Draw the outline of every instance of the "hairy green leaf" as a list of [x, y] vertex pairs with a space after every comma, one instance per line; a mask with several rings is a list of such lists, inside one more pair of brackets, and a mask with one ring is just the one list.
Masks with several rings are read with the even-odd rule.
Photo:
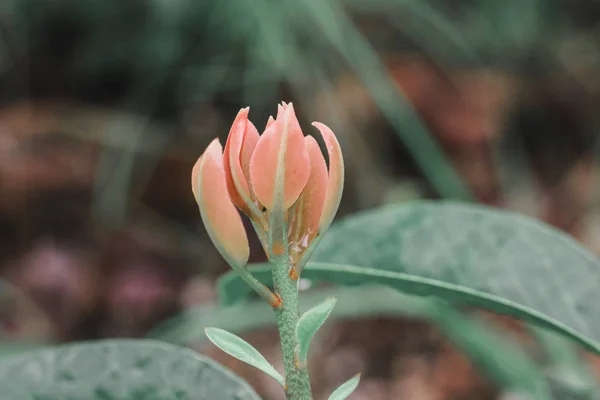
[[264, 372], [275, 379], [283, 388], [285, 385], [285, 380], [281, 375], [260, 353], [257, 349], [244, 340], [237, 336], [224, 330], [216, 328], [206, 328], [206, 334], [209, 340], [226, 353]]
[[4, 360], [0, 364], [0, 391], [3, 399], [36, 399], [57, 400], [75, 399], [98, 400], [116, 399], [129, 400], [174, 399], [207, 400], [221, 399], [226, 400], [260, 400], [258, 396], [247, 383], [219, 364], [191, 350], [155, 341], [145, 340], [109, 340], [105, 341], [60, 346], [35, 352]]
[[539, 320], [543, 319], [552, 324], [554, 329], [576, 338], [598, 352], [600, 348], [600, 290], [600, 262], [594, 255], [570, 237], [534, 219], [513, 213], [485, 207], [448, 202], [420, 202], [386, 207], [346, 218], [333, 227], [323, 239], [313, 258], [317, 261], [357, 265], [405, 274], [407, 280], [427, 281], [432, 284], [406, 284], [402, 289], [427, 295], [448, 297], [516, 316]]
[[307, 311], [300, 317], [295, 329], [295, 333], [300, 343], [299, 358], [300, 363], [305, 363], [306, 361], [311, 341], [318, 330], [323, 324], [329, 316], [333, 309], [337, 301], [335, 298], [328, 298], [323, 302]]
[[357, 374], [352, 378], [338, 387], [328, 398], [330, 400], [345, 400], [357, 387], [359, 383], [360, 379], [360, 374]]

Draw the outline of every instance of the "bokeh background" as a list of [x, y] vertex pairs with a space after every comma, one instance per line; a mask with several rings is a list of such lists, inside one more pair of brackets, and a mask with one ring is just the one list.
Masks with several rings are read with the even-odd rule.
[[[539, 218], [571, 234], [595, 251], [600, 250], [600, 213], [597, 181], [600, 117], [600, 2], [592, 0], [91, 0], [1, 0], [0, 11], [0, 274], [14, 286], [1, 290], [0, 319], [3, 343], [28, 341], [50, 343], [117, 337], [141, 337], [162, 321], [186, 309], [215, 302], [214, 280], [229, 269], [206, 236], [190, 188], [190, 171], [197, 158], [214, 137], [226, 138], [231, 122], [240, 107], [251, 106], [251, 118], [260, 129], [280, 101], [293, 101], [306, 133], [312, 133], [309, 122], [318, 120], [332, 127], [341, 142], [347, 166], [346, 186], [339, 217], [388, 203], [426, 198], [468, 200], [516, 210]], [[333, 323], [321, 337], [320, 354], [314, 364], [315, 390], [322, 396], [359, 369], [364, 381], [352, 399], [404, 399], [425, 400], [496, 399], [496, 390], [435, 328], [420, 320], [375, 320]], [[244, 377], [267, 399], [281, 399], [281, 392], [271, 379], [210, 347], [200, 348]], [[276, 331], [264, 329], [244, 336], [274, 361], [279, 357]], [[259, 242], [253, 237], [252, 261], [264, 260]], [[520, 329], [517, 322], [493, 315], [510, 329]]]

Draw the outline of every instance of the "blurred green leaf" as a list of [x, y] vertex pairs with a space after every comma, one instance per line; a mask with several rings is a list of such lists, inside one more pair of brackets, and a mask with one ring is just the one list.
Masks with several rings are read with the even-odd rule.
[[472, 317], [468, 318], [443, 302], [436, 301], [430, 316], [440, 330], [451, 340], [453, 344], [467, 353], [472, 361], [505, 389], [525, 394], [531, 399], [547, 400], [551, 399], [545, 378], [536, 365], [516, 342], [497, 330], [493, 329], [484, 322]]
[[486, 207], [465, 205], [449, 202], [421, 202], [404, 205], [385, 207], [346, 218], [333, 227], [325, 236], [316, 251], [313, 260], [334, 263], [359, 265], [406, 274], [407, 280], [417, 279], [431, 282], [435, 287], [425, 284], [420, 287], [402, 289], [410, 292], [454, 297], [461, 301], [473, 301], [482, 307], [537, 321], [546, 321], [552, 325], [553, 329], [577, 339], [596, 351], [600, 351], [600, 306], [600, 291], [600, 263], [594, 255], [567, 235], [533, 219], [518, 214]]
[[403, 33], [410, 39], [439, 66], [443, 67], [449, 65], [465, 64], [471, 66], [482, 65], [482, 60], [476, 49], [467, 39], [468, 33], [464, 32], [464, 21], [453, 21], [445, 16], [439, 9], [421, 0], [405, 0], [400, 6], [392, 7], [385, 13], [381, 13], [383, 17], [391, 20], [395, 27]]
[[299, 341], [300, 346], [299, 353], [299, 360], [301, 363], [305, 363], [307, 358], [310, 345], [314, 336], [318, 330], [324, 323], [329, 316], [337, 301], [335, 298], [331, 297], [320, 304], [306, 311], [300, 318], [295, 329], [295, 333]]
[[[599, 271], [597, 259], [584, 248], [565, 235], [532, 219], [512, 213], [475, 206], [426, 202], [389, 207], [347, 218], [332, 229], [325, 238], [315, 257], [319, 261], [349, 262], [402, 273], [393, 275], [377, 271], [352, 271], [349, 276], [347, 267], [309, 264], [303, 278], [345, 284], [386, 283], [385, 275], [390, 279], [387, 283], [408, 293], [440, 296], [459, 303], [477, 306], [549, 326], [555, 331], [576, 339], [590, 348], [599, 351], [595, 320], [597, 311], [591, 305], [600, 303], [595, 297]], [[555, 341], [541, 343], [549, 354], [560, 352], [561, 361], [556, 356], [552, 360], [561, 371], [576, 381], [563, 382], [572, 389], [577, 389], [576, 380], [585, 380], [589, 374], [575, 350], [559, 346]], [[226, 302], [234, 302], [248, 294], [238, 283], [232, 285], [230, 279], [238, 280], [229, 274], [220, 281], [221, 298]], [[266, 272], [260, 279], [269, 282]]]
[[556, 334], [534, 326], [530, 326], [530, 330], [545, 350], [546, 372], [550, 379], [563, 388], [569, 391], [569, 398], [578, 396], [584, 398], [598, 392], [598, 385], [593, 374], [587, 367], [586, 362], [581, 356], [576, 346], [561, 336]]
[[313, 21], [323, 36], [342, 57], [368, 91], [373, 100], [384, 116], [390, 123], [395, 131], [408, 148], [426, 177], [441, 195], [450, 199], [468, 201], [472, 199], [471, 194], [453, 168], [437, 142], [432, 136], [423, 122], [404, 97], [390, 77], [386, 67], [375, 50], [341, 7], [330, 0], [304, 0], [296, 3], [297, 8]]
[[2, 338], [0, 341], [0, 360], [35, 351], [49, 347], [52, 343], [40, 341], [18, 340], [11, 339], [9, 340]]
[[124, 400], [185, 398], [199, 400], [221, 399], [226, 400], [260, 400], [258, 396], [247, 383], [219, 364], [190, 350], [154, 341], [142, 340], [109, 340], [103, 341], [61, 346], [31, 353], [0, 362], [0, 391], [4, 399], [46, 399], [50, 400], [79, 399], [93, 400], [120, 399]]
[[264, 372], [268, 375], [272, 377], [283, 387], [285, 386], [285, 379], [281, 375], [264, 357], [257, 349], [241, 338], [222, 329], [214, 328], [206, 328], [206, 335], [211, 342], [226, 353]]
[[357, 388], [360, 381], [360, 374], [357, 374], [352, 378], [338, 387], [328, 398], [330, 400], [345, 400]]
[[[580, 332], [553, 318], [539, 311], [509, 300], [504, 299], [495, 295], [456, 284], [394, 271], [346, 265], [323, 263], [308, 263], [303, 272], [303, 278], [315, 282], [329, 282], [344, 285], [371, 285], [376, 284], [387, 285], [408, 294], [419, 296], [435, 296], [459, 304], [483, 308], [499, 313], [513, 316], [547, 328], [553, 331], [574, 339], [596, 353], [600, 353], [600, 347], [597, 343]], [[247, 289], [244, 282], [239, 279], [235, 274], [228, 273], [221, 278], [220, 291], [224, 294], [227, 304], [233, 304], [253, 295], [252, 291]], [[267, 265], [256, 264], [251, 266], [253, 275], [265, 284], [271, 284], [270, 270]]]

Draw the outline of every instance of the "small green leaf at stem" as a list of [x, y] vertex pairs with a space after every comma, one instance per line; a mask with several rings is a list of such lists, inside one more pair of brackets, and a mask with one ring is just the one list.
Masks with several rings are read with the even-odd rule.
[[311, 341], [318, 330], [323, 324], [329, 316], [337, 301], [337, 299], [330, 297], [318, 305], [305, 312], [299, 319], [295, 329], [296, 336], [298, 339], [300, 347], [298, 357], [300, 364], [304, 364], [306, 362]]
[[281, 374], [271, 365], [257, 349], [244, 340], [237, 336], [224, 330], [216, 328], [205, 328], [207, 338], [215, 345], [226, 353], [244, 362], [257, 368], [273, 378], [283, 387], [285, 386], [285, 380]]
[[359, 383], [360, 379], [360, 373], [359, 373], [349, 380], [338, 387], [330, 396], [327, 400], [345, 400], [357, 387]]

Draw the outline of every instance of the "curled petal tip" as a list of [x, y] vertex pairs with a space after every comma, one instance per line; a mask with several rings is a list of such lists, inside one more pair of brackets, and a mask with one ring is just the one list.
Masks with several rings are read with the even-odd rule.
[[236, 208], [231, 201], [227, 187], [221, 145], [217, 138], [211, 143], [195, 165], [192, 173], [193, 191], [198, 204], [203, 223], [212, 241], [225, 260], [234, 268], [241, 268], [247, 263], [249, 256], [249, 243], [242, 220]]
[[249, 181], [249, 161], [259, 136], [258, 132], [254, 126], [248, 119], [248, 115], [249, 107], [240, 110], [234, 121], [230, 130], [223, 155], [224, 159], [224, 166], [228, 191], [234, 204], [245, 213], [249, 215], [250, 203], [253, 201]]
[[240, 118], [247, 118], [249, 114], [249, 107], [246, 107], [239, 110], [234, 121], [234, 122]]
[[326, 146], [329, 158], [329, 167], [327, 192], [324, 206], [319, 225], [320, 232], [328, 229], [336, 214], [340, 204], [344, 185], [344, 165], [342, 153], [339, 143], [332, 130], [324, 124], [317, 122], [312, 123], [320, 132]]
[[271, 116], [269, 116], [265, 129], [265, 130], [269, 128], [275, 121], [275, 119]]

